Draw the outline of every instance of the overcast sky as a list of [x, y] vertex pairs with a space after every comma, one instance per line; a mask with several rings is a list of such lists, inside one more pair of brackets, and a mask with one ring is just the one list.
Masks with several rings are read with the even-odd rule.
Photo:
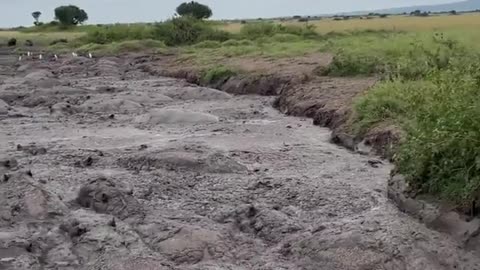
[[[175, 7], [180, 4], [183, 0], [0, 0], [0, 27], [7, 27], [32, 24], [33, 20], [31, 13], [38, 10], [43, 13], [41, 21], [52, 21], [54, 8], [60, 5], [74, 4], [86, 10], [90, 18], [89, 23], [141, 22], [147, 22], [160, 21], [168, 18], [173, 15]], [[378, 0], [200, 0], [199, 2], [207, 4], [211, 7], [216, 19], [235, 18], [246, 18], [271, 17], [295, 15], [312, 15], [330, 13], [378, 9], [416, 5], [448, 3], [456, 0], [396, 0], [392, 1]]]

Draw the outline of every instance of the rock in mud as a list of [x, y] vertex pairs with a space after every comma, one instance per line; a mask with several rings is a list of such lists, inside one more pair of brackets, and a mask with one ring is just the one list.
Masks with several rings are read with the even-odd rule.
[[155, 124], [193, 124], [212, 123], [220, 121], [218, 117], [210, 114], [199, 112], [190, 111], [177, 109], [159, 109], [157, 110], [153, 110], [146, 114], [140, 116], [135, 119], [137, 123], [157, 125]]
[[139, 202], [126, 190], [124, 190], [117, 186], [113, 181], [102, 178], [94, 180], [83, 186], [81, 188], [76, 199], [76, 203], [82, 207], [93, 210], [96, 212], [104, 214], [109, 214], [123, 220], [129, 218], [133, 218], [137, 220], [142, 219], [144, 215], [143, 210]]
[[268, 207], [259, 207], [251, 205], [246, 205], [236, 210], [233, 215], [235, 224], [239, 229], [241, 231], [245, 233], [250, 233], [256, 235], [269, 242], [281, 242], [288, 234], [292, 234], [303, 229], [296, 221], [284, 213], [277, 210], [266, 208]]
[[195, 264], [205, 260], [218, 259], [227, 255], [228, 257], [230, 248], [227, 246], [222, 234], [218, 232], [205, 229], [185, 226], [169, 238], [158, 243], [151, 243], [153, 248], [177, 264]]
[[65, 102], [59, 102], [61, 103], [56, 103], [56, 104], [50, 107], [50, 113], [55, 114], [62, 114], [71, 115], [80, 112], [80, 110], [78, 107]]

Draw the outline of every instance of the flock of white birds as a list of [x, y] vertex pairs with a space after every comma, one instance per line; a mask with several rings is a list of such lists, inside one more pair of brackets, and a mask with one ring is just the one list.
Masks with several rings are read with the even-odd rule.
[[[28, 58], [26, 59], [36, 59], [43, 60], [44, 56], [41, 53], [36, 55], [33, 53], [29, 51], [28, 51], [26, 55], [23, 54], [19, 56], [18, 61], [21, 61], [25, 59], [25, 56]], [[79, 57], [79, 55], [75, 52], [73, 52], [71, 53], [72, 57]], [[59, 59], [58, 55], [54, 53], [53, 58], [55, 61]], [[89, 58], [93, 58], [93, 54], [92, 53], [88, 53], [86, 56]]]

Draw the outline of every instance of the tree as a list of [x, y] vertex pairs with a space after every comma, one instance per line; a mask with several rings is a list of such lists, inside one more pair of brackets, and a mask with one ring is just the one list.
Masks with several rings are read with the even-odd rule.
[[39, 19], [42, 13], [40, 11], [36, 11], [32, 13], [32, 16], [35, 20], [34, 25], [38, 25], [39, 23]]
[[194, 1], [190, 1], [192, 2], [185, 2], [178, 6], [176, 10], [179, 15], [184, 16], [191, 16], [198, 19], [207, 19], [211, 17], [212, 15], [212, 10], [207, 6]]
[[81, 24], [87, 20], [88, 20], [88, 16], [86, 12], [82, 9], [78, 8], [79, 7], [72, 5], [68, 5], [70, 6], [61, 6], [56, 8], [54, 12], [55, 12], [55, 19], [59, 21], [62, 25], [67, 26], [71, 26]]

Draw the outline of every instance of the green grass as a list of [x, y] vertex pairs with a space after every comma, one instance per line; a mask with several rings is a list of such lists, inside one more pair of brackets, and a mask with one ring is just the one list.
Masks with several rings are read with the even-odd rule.
[[93, 53], [97, 55], [115, 55], [128, 52], [146, 52], [161, 53], [166, 52], [166, 46], [163, 42], [155, 40], [148, 39], [144, 40], [131, 40], [119, 42], [115, 42], [107, 44], [100, 44], [90, 43], [81, 46], [75, 49], [81, 53]]

